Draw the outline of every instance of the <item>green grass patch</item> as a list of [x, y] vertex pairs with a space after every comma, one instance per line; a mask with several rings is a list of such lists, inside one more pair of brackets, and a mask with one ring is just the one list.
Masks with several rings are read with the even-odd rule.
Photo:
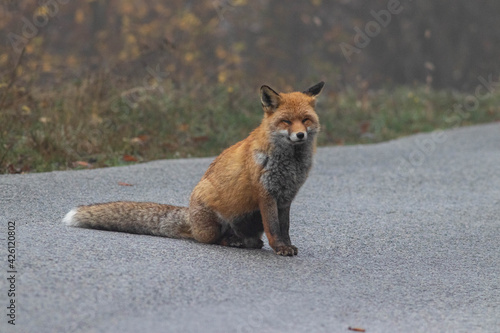
[[[159, 159], [217, 155], [225, 148], [244, 138], [260, 123], [262, 112], [257, 90], [220, 85], [216, 86], [185, 85], [177, 86], [167, 80], [157, 87], [122, 89], [108, 78], [99, 76], [66, 84], [50, 90], [26, 90], [20, 87], [0, 90], [0, 94], [7, 94], [0, 112], [0, 173], [37, 172], [122, 165]], [[450, 91], [434, 91], [424, 87], [402, 87], [362, 93], [350, 89], [337, 94], [325, 92], [319, 99], [317, 109], [322, 126], [319, 145], [332, 145], [380, 142], [415, 133], [500, 120], [500, 94], [489, 94], [476, 100], [469, 94]], [[457, 105], [463, 108], [458, 112]]]

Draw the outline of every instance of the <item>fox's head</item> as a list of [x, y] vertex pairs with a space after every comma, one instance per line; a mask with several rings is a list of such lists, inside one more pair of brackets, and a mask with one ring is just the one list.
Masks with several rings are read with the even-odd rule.
[[319, 119], [314, 109], [316, 96], [320, 94], [325, 82], [321, 82], [302, 92], [282, 93], [278, 93], [269, 87], [265, 85], [261, 87], [261, 102], [265, 113], [264, 120], [273, 139], [281, 143], [300, 144], [314, 139], [315, 135], [320, 130]]

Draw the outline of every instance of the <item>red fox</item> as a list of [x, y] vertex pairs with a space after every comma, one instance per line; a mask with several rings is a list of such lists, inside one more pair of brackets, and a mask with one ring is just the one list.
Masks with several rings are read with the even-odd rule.
[[161, 236], [173, 238], [188, 238], [204, 243], [210, 243], [236, 247], [261, 249], [263, 245], [261, 238], [264, 231], [268, 239], [269, 244], [277, 255], [290, 256], [297, 255], [298, 250], [291, 242], [289, 234], [290, 204], [305, 181], [311, 167], [316, 146], [316, 135], [320, 128], [318, 117], [314, 109], [316, 96], [323, 90], [324, 82], [320, 82], [303, 92], [277, 93], [268, 86], [261, 86], [260, 93], [264, 114], [262, 122], [247, 138], [235, 144], [221, 153], [211, 164], [206, 172], [191, 194], [189, 207], [182, 207], [146, 202], [114, 202], [80, 206], [72, 210], [64, 217], [63, 222], [68, 225], [82, 227]]

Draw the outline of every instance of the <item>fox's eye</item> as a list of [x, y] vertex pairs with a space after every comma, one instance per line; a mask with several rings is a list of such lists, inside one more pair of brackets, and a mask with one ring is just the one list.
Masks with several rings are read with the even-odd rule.
[[306, 118], [302, 120], [302, 123], [305, 123], [311, 119], [308, 118]]
[[293, 123], [291, 121], [287, 120], [282, 120], [282, 122], [288, 125], [291, 125]]

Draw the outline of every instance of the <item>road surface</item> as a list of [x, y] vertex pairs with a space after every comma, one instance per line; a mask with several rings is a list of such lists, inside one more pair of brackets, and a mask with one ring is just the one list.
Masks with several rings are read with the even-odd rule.
[[[0, 332], [349, 332], [348, 327], [362, 328], [369, 332], [500, 332], [500, 123], [416, 135], [381, 144], [319, 148], [311, 175], [292, 206], [291, 239], [299, 249], [298, 257], [279, 257], [267, 245], [261, 250], [244, 250], [157, 237], [66, 227], [59, 220], [75, 205], [118, 200], [152, 201], [180, 205], [187, 205], [190, 192], [212, 159], [165, 160], [130, 166], [91, 170], [0, 176], [0, 278]], [[8, 262], [8, 251], [15, 251], [15, 261]], [[9, 227], [16, 244], [9, 247]], [[15, 325], [8, 324], [13, 314]], [[134, 186], [121, 186], [120, 181]]]

